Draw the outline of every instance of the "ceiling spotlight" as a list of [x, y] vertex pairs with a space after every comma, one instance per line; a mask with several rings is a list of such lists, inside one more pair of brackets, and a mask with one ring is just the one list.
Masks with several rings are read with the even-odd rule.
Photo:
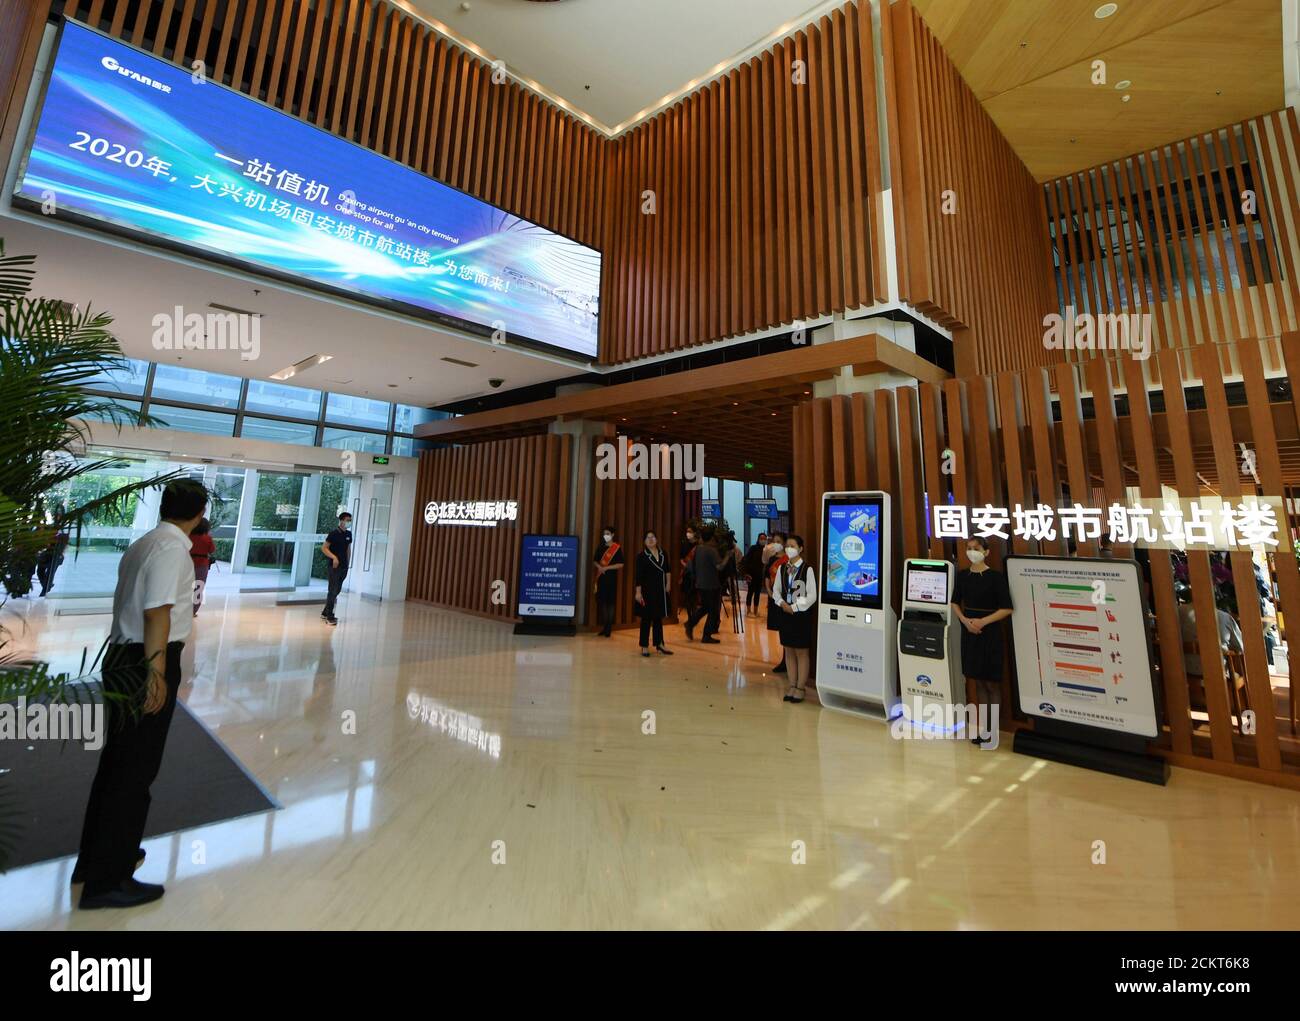
[[1116, 13], [1118, 9], [1118, 3], [1109, 2], [1098, 7], [1094, 13], [1097, 19], [1104, 19], [1109, 17]]
[[1131, 87], [1132, 84], [1131, 80], [1125, 79], [1116, 83], [1115, 88], [1119, 91], [1124, 91]]
[[1127, 103], [1131, 101], [1131, 95], [1125, 94], [1122, 98], [1122, 102]]

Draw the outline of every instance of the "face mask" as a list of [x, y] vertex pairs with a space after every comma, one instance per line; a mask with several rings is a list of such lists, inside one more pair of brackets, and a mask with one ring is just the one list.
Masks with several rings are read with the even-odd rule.
[[986, 553], [982, 551], [969, 551], [967, 554], [967, 558], [972, 564], [977, 565], [983, 563], [986, 557]]
[[792, 547], [785, 547], [785, 555], [792, 561], [798, 559], [800, 555], [800, 551], [796, 548]]
[[612, 534], [608, 533], [603, 533], [603, 539], [605, 543], [610, 543], [613, 538]]
[[341, 523], [341, 527], [346, 530], [350, 530], [351, 526], [351, 520], [346, 520]]

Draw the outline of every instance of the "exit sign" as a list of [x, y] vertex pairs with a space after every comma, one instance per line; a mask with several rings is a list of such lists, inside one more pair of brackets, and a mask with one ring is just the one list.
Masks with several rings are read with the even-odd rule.
[[751, 461], [744, 461], [744, 468], [747, 470], [753, 470], [755, 467], [755, 463]]
[[379, 465], [389, 465], [389, 457], [387, 456], [376, 455], [372, 457], [372, 463]]

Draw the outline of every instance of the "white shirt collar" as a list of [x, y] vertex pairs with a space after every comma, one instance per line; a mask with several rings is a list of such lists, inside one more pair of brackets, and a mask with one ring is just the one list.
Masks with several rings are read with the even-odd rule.
[[161, 521], [158, 527], [170, 537], [177, 538], [189, 544], [190, 538], [186, 533], [173, 523], [168, 521]]

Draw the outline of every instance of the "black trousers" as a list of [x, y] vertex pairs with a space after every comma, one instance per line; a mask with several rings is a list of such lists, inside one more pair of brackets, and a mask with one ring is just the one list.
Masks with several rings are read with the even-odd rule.
[[688, 619], [688, 627], [692, 628], [703, 618], [707, 617], [704, 628], [703, 637], [713, 637], [717, 632], [720, 625], [721, 589], [698, 589], [699, 605], [693, 610]]
[[327, 598], [323, 612], [325, 616], [333, 616], [337, 598], [348, 573], [348, 566], [344, 565], [337, 568], [330, 567], [328, 571], [328, 585]]
[[662, 647], [664, 643], [662, 618], [658, 617], [651, 618], [643, 615], [640, 619], [640, 633], [639, 644], [642, 649], [648, 648], [648, 641], [653, 629], [653, 643], [656, 648]]
[[598, 597], [597, 603], [598, 613], [598, 619], [602, 629], [602, 634], [607, 636], [611, 634], [616, 614], [616, 599], [612, 598], [607, 602]]
[[167, 646], [165, 670], [167, 698], [160, 712], [149, 716], [142, 712], [147, 677], [143, 643], [111, 644], [105, 656], [102, 674], [104, 690], [129, 697], [129, 706], [121, 699], [108, 700], [105, 714], [107, 733], [86, 809], [78, 864], [90, 892], [100, 892], [132, 876], [151, 801], [150, 788], [159, 771], [181, 681], [181, 654], [184, 642], [173, 642]]
[[757, 578], [750, 578], [747, 585], [746, 608], [758, 611], [763, 588], [761, 581]]
[[44, 596], [53, 586], [55, 575], [62, 561], [62, 556], [56, 557], [43, 553], [38, 555], [36, 573], [41, 589], [40, 595]]

